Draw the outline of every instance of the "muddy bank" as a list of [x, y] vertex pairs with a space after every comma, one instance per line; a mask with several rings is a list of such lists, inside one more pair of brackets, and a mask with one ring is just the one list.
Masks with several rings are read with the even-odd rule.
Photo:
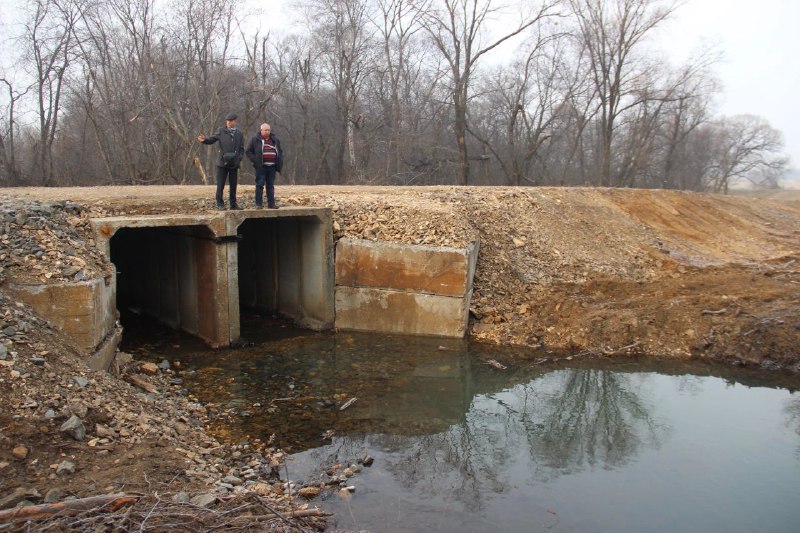
[[[295, 187], [278, 185], [278, 200], [284, 205], [327, 206], [333, 208], [335, 239], [347, 236], [380, 241], [462, 247], [479, 238], [481, 242], [468, 333], [478, 339], [509, 345], [564, 347], [586, 355], [640, 354], [720, 360], [736, 365], [800, 371], [797, 343], [800, 332], [800, 202], [790, 199], [741, 198], [665, 191], [587, 189]], [[212, 212], [213, 186], [64, 189], [0, 189], [0, 495], [4, 498], [21, 489], [17, 500], [38, 503], [49, 498], [127, 491], [203, 499], [212, 509], [248, 491], [289, 512], [305, 504], [286, 493], [277, 471], [282, 455], [268, 443], [228, 444], [216, 441], [203, 431], [215, 407], [193, 403], [182, 391], [178, 370], [170, 365], [148, 370], [132, 361], [116, 375], [91, 372], [81, 363], [85, 354], [6, 292], [9, 282], [70, 282], [105, 276], [113, 269], [96, 250], [88, 219], [116, 215]], [[61, 427], [75, 415], [85, 428], [82, 440]], [[243, 207], [253, 208], [253, 187], [241, 187]]]

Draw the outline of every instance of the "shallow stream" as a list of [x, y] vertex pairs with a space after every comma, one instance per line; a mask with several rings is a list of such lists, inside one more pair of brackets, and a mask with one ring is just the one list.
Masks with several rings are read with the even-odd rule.
[[209, 350], [191, 338], [176, 334], [127, 337], [126, 349], [154, 360], [180, 361], [185, 387], [202, 401], [213, 403], [228, 416], [220, 418], [217, 434], [236, 443], [273, 437], [276, 444], [292, 454], [287, 467], [289, 477], [300, 484], [327, 478], [323, 472], [336, 464], [348, 465], [367, 454], [375, 461], [347, 481], [356, 488], [350, 497], [327, 491], [314, 503], [335, 513], [331, 530], [484, 532], [489, 531], [800, 531], [800, 392], [798, 376], [691, 363], [650, 360], [579, 360], [562, 353], [511, 350], [460, 341], [347, 333], [314, 333], [276, 324], [264, 334], [249, 333], [250, 344], [235, 350]]

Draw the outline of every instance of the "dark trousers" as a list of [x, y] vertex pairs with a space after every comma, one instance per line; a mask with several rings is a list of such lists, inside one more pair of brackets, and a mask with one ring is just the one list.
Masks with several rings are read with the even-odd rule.
[[218, 207], [224, 206], [223, 193], [226, 181], [229, 181], [229, 197], [230, 207], [237, 206], [236, 193], [238, 178], [238, 168], [231, 169], [225, 167], [217, 166], [217, 173], [216, 182], [217, 186], [216, 193], [216, 202]]
[[260, 167], [255, 169], [255, 181], [256, 185], [255, 202], [257, 206], [263, 206], [263, 189], [266, 184], [267, 198], [268, 206], [275, 206], [275, 198], [274, 189], [276, 174], [276, 167], [273, 165], [269, 166], [263, 165]]

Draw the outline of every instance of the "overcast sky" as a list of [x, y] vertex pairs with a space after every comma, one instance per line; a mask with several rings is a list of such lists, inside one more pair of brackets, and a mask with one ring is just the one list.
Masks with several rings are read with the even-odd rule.
[[662, 46], [680, 58], [684, 58], [703, 41], [716, 44], [723, 55], [722, 61], [714, 67], [714, 71], [723, 84], [723, 92], [719, 99], [719, 113], [726, 115], [747, 113], [763, 116], [775, 128], [783, 132], [787, 151], [794, 169], [800, 169], [800, 54], [800, 0], [691, 0], [677, 11], [673, 19], [665, 26], [660, 34]]
[[[748, 113], [763, 116], [774, 127], [784, 133], [787, 154], [791, 156], [793, 168], [800, 170], [800, 83], [800, 0], [688, 0], [658, 32], [658, 43], [678, 61], [684, 59], [697, 47], [704, 43], [715, 44], [724, 57], [713, 69], [723, 85], [723, 91], [718, 100], [718, 113], [726, 115]], [[279, 27], [283, 32], [291, 30], [292, 24], [287, 20], [290, 6], [296, 3], [285, 0], [269, 0], [271, 16], [265, 17], [270, 21], [280, 21]], [[0, 0], [0, 22], [7, 22], [10, 6], [17, 4], [17, 0]], [[263, 1], [245, 0], [248, 6], [264, 6]]]

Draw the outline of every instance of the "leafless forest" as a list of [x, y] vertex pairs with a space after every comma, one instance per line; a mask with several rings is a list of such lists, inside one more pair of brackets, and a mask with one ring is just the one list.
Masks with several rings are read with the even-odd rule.
[[719, 57], [714, 50], [700, 51], [684, 65], [671, 64], [649, 39], [680, 6], [676, 2], [655, 0], [519, 0], [517, 4], [492, 0], [307, 0], [293, 4], [292, 18], [280, 21], [270, 33], [262, 29], [270, 19], [269, 4], [229, 0], [24, 0], [23, 16], [3, 38], [6, 57], [0, 81], [0, 186], [206, 183], [213, 180], [213, 149], [195, 142], [196, 134], [214, 131], [228, 112], [236, 112], [248, 137], [266, 120], [281, 140], [287, 157], [281, 182], [301, 184], [402, 184], [585, 185], [725, 191], [733, 181], [743, 178], [764, 185], [774, 184], [786, 166], [781, 133], [757, 116], [717, 116], [713, 103], [721, 90], [712, 72]]

